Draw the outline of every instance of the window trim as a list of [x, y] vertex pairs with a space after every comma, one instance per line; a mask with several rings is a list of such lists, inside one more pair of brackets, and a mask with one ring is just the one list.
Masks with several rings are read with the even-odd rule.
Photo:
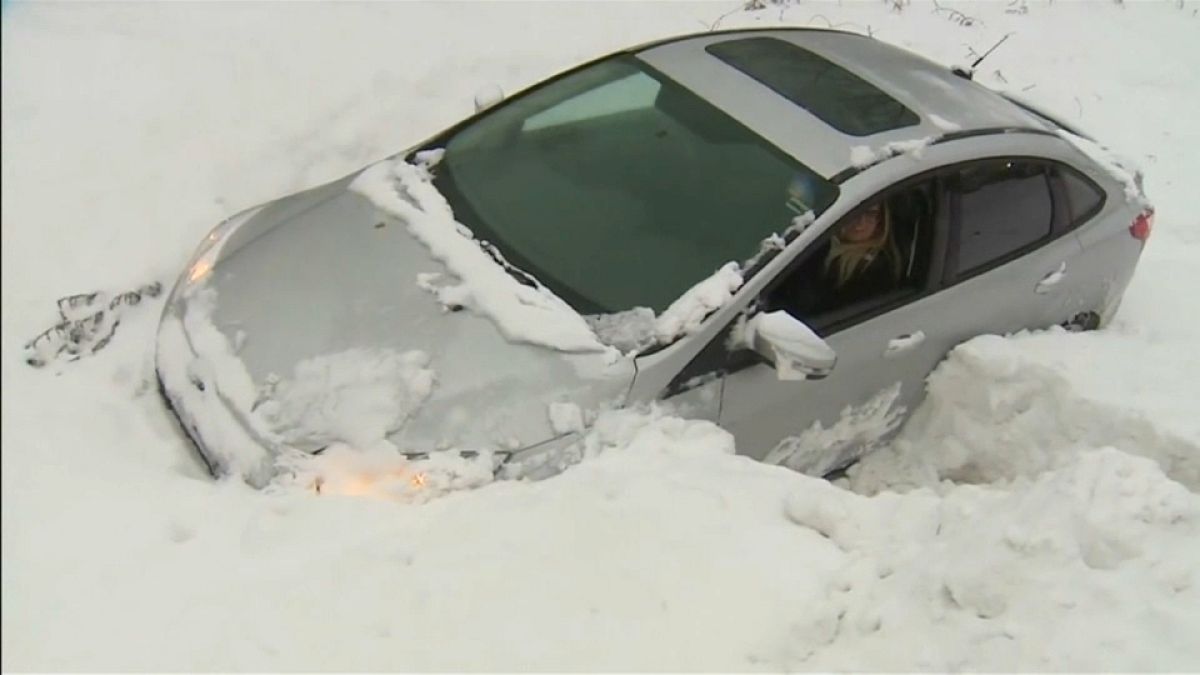
[[[1067, 205], [1069, 219], [1063, 224], [1063, 231], [1068, 232], [1076, 230], [1099, 215], [1107, 205], [1109, 196], [1107, 191], [1097, 182], [1081, 171], [1065, 163], [1051, 160], [1051, 164], [1060, 171], [1052, 175], [1051, 180], [1061, 190], [1063, 202]], [[1097, 194], [1100, 198], [1094, 207], [1079, 215], [1075, 214], [1069, 197], [1066, 181], [1067, 173], [1080, 180]]]

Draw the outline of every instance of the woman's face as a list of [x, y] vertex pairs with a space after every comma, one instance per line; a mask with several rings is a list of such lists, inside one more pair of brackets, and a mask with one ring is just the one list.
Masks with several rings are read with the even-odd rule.
[[852, 218], [841, 227], [838, 234], [840, 240], [847, 243], [859, 243], [867, 241], [876, 236], [882, 225], [882, 209], [878, 203], [869, 207]]

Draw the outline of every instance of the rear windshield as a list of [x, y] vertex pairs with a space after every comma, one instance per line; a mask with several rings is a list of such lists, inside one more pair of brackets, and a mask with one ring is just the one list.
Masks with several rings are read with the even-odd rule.
[[841, 132], [853, 136], [865, 136], [919, 124], [919, 117], [905, 106], [865, 80], [816, 54], [786, 41], [768, 37], [755, 37], [715, 43], [706, 47], [707, 52], [763, 84]]

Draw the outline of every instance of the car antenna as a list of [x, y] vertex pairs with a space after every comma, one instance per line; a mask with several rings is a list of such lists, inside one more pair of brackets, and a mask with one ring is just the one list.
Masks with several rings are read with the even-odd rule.
[[1004, 36], [994, 45], [975, 60], [969, 67], [961, 66], [953, 66], [951, 69], [954, 74], [969, 80], [973, 79], [973, 75], [976, 68], [981, 62], [1009, 38], [1013, 33], [1010, 32]]

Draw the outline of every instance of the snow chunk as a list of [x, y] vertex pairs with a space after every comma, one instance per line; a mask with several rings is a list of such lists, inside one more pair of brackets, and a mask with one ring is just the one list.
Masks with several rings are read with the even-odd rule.
[[655, 328], [658, 339], [661, 343], [666, 343], [695, 330], [707, 315], [727, 302], [742, 285], [743, 279], [739, 265], [735, 262], [728, 262], [712, 275], [695, 285], [669, 306], [657, 320]]
[[553, 431], [557, 434], [563, 434], [583, 431], [585, 427], [583, 413], [580, 407], [573, 403], [558, 402], [549, 404], [548, 413]]
[[932, 123], [941, 130], [948, 133], [958, 132], [962, 130], [962, 126], [959, 124], [948, 120], [936, 114], [930, 113], [927, 116]]
[[445, 152], [445, 148], [435, 148], [416, 153], [414, 157], [417, 163], [417, 165], [427, 170], [434, 168], [443, 159]]
[[851, 147], [850, 160], [853, 167], [861, 169], [896, 155], [907, 154], [917, 159], [922, 158], [924, 149], [935, 140], [933, 136], [916, 139], [890, 142], [879, 148], [873, 149], [869, 146], [860, 145]]
[[851, 148], [850, 160], [852, 165], [856, 168], [863, 168], [872, 164], [881, 158], [870, 146], [862, 145], [858, 145]]
[[296, 445], [322, 447], [333, 442], [342, 442], [358, 448], [373, 448], [390, 433], [398, 429], [429, 396], [434, 385], [434, 372], [427, 368], [429, 357], [422, 351], [397, 352], [386, 349], [352, 349], [340, 353], [321, 356], [298, 363], [291, 377], [270, 385], [260, 400], [258, 411], [285, 441]]
[[872, 451], [880, 438], [886, 437], [902, 423], [905, 411], [903, 407], [894, 405], [901, 391], [898, 382], [880, 391], [860, 406], [847, 406], [836, 421], [826, 429], [819, 420], [799, 435], [785, 438], [764, 458], [764, 462], [781, 464], [810, 475], [822, 475]]
[[637, 352], [656, 343], [656, 317], [654, 311], [645, 307], [638, 307], [630, 310], [609, 314], [589, 315], [584, 317], [601, 342], [625, 353]]
[[[366, 197], [380, 209], [404, 222], [409, 232], [426, 246], [434, 257], [445, 265], [462, 284], [438, 287], [437, 294], [444, 305], [450, 302], [480, 312], [494, 321], [503, 335], [511, 341], [529, 343], [567, 352], [589, 352], [605, 350], [582, 317], [567, 304], [542, 285], [528, 286], [517, 280], [488, 254], [465, 226], [455, 220], [450, 206], [433, 185], [429, 168], [441, 155], [423, 155], [418, 166], [399, 159], [377, 163], [363, 171], [350, 185], [350, 189]], [[427, 276], [422, 282], [431, 283]]]

